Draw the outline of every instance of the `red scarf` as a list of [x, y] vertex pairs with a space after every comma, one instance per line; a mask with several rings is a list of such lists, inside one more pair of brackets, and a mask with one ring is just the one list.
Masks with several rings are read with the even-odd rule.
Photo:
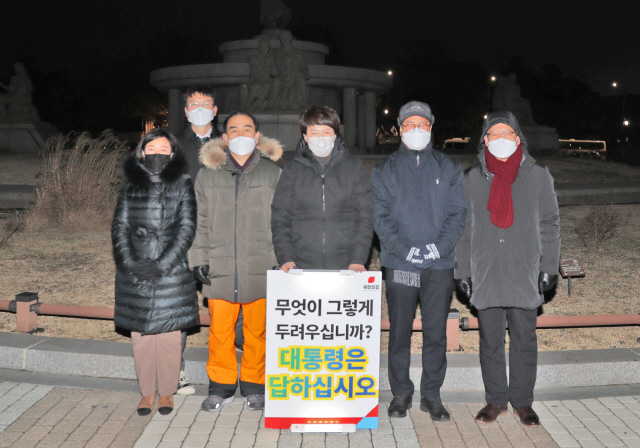
[[497, 159], [494, 155], [489, 152], [488, 148], [485, 149], [485, 159], [487, 168], [494, 176], [491, 186], [489, 202], [487, 208], [491, 213], [491, 220], [494, 225], [501, 228], [508, 228], [512, 226], [514, 217], [512, 193], [512, 184], [516, 180], [523, 155], [521, 145], [518, 145], [516, 151], [504, 162]]

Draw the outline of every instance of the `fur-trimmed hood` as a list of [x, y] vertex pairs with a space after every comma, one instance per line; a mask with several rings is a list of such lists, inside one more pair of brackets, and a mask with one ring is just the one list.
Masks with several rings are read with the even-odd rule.
[[[201, 163], [206, 167], [215, 170], [226, 164], [228, 157], [228, 146], [221, 137], [210, 140], [201, 147], [199, 159]], [[283, 148], [281, 144], [278, 140], [267, 137], [261, 135], [255, 148], [260, 152], [260, 157], [266, 157], [274, 162], [280, 159], [283, 153]]]
[[[133, 153], [124, 163], [124, 172], [128, 181], [143, 188], [149, 187], [152, 182], [151, 177], [153, 174], [149, 172], [140, 160], [137, 159]], [[186, 159], [184, 155], [181, 151], [176, 151], [174, 155], [170, 160], [163, 168], [159, 175], [161, 181], [166, 184], [170, 184], [175, 182], [180, 179], [183, 175], [187, 174], [188, 168]]]

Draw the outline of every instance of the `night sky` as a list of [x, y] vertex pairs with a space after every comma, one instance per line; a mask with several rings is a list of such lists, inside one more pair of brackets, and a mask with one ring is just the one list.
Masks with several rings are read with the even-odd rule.
[[[439, 79], [426, 74], [436, 72], [473, 87], [481, 96], [488, 74], [498, 74], [516, 54], [522, 65], [536, 73], [547, 63], [556, 63], [563, 75], [577, 78], [598, 94], [606, 96], [620, 95], [610, 84], [614, 80], [630, 94], [640, 94], [640, 18], [631, 1], [615, 1], [588, 8], [586, 2], [562, 0], [522, 2], [518, 1], [430, 0], [417, 2], [328, 0], [313, 2], [297, 0], [284, 0], [292, 10], [293, 20], [289, 27], [297, 38], [329, 44], [331, 54], [326, 63], [395, 71], [396, 86], [390, 93], [392, 98], [399, 82], [435, 82]], [[197, 63], [219, 62], [218, 46], [225, 41], [250, 38], [260, 33], [259, 0], [176, 1], [116, 0], [109, 1], [27, 0], [4, 2], [0, 16], [0, 82], [8, 83], [14, 61], [23, 61], [35, 84], [34, 101], [45, 119], [64, 129], [80, 125], [92, 128], [127, 125], [117, 116], [127, 98], [148, 87], [149, 71], [156, 68]], [[402, 72], [405, 67], [425, 73], [425, 77], [403, 81]], [[456, 97], [456, 89], [452, 89], [451, 100], [462, 107], [465, 99]], [[436, 91], [440, 86], [428, 85], [422, 91]]]

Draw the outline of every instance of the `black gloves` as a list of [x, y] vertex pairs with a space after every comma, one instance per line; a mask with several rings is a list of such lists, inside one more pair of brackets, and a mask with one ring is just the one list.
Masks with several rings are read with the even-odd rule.
[[209, 265], [201, 265], [193, 268], [193, 270], [194, 278], [198, 281], [206, 285], [211, 286], [211, 282], [209, 278], [208, 279], [209, 269]]
[[542, 294], [547, 291], [551, 290], [557, 282], [558, 275], [553, 275], [543, 272], [539, 273], [538, 281], [539, 293]]
[[139, 260], [134, 262], [130, 269], [133, 274], [140, 279], [150, 281], [159, 279], [162, 273], [155, 260], [148, 259]]
[[463, 294], [467, 299], [471, 299], [472, 287], [472, 282], [471, 278], [464, 278], [462, 279], [455, 279], [455, 285], [458, 290], [463, 293]]

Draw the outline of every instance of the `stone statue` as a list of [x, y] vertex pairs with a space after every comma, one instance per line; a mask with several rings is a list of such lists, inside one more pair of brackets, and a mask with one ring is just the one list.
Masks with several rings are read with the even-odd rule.
[[309, 77], [309, 67], [304, 58], [301, 50], [291, 47], [292, 36], [289, 30], [283, 30], [280, 34], [281, 47], [273, 52], [273, 59], [276, 69], [276, 73], [272, 85], [269, 101], [269, 108], [279, 110], [299, 110], [307, 108], [306, 81]]
[[9, 93], [0, 94], [0, 121], [17, 121], [40, 122], [40, 118], [37, 110], [32, 103], [32, 96], [33, 86], [24, 66], [21, 62], [14, 63], [15, 74], [11, 78], [8, 86], [0, 83], [0, 86]]
[[291, 19], [291, 10], [280, 0], [260, 0], [260, 23], [267, 29], [285, 29]]
[[510, 73], [507, 78], [498, 76], [497, 85], [494, 91], [493, 106], [493, 111], [511, 111], [516, 117], [520, 125], [525, 126], [535, 126], [536, 124], [533, 119], [529, 99], [522, 98], [520, 88], [516, 81], [516, 74]]
[[277, 70], [273, 59], [269, 53], [270, 43], [266, 37], [259, 40], [258, 49], [258, 54], [251, 56], [249, 61], [250, 73], [250, 77], [247, 85], [248, 91], [246, 103], [243, 107], [251, 111], [265, 109], [268, 100], [272, 85], [272, 81], [271, 76], [276, 76]]

